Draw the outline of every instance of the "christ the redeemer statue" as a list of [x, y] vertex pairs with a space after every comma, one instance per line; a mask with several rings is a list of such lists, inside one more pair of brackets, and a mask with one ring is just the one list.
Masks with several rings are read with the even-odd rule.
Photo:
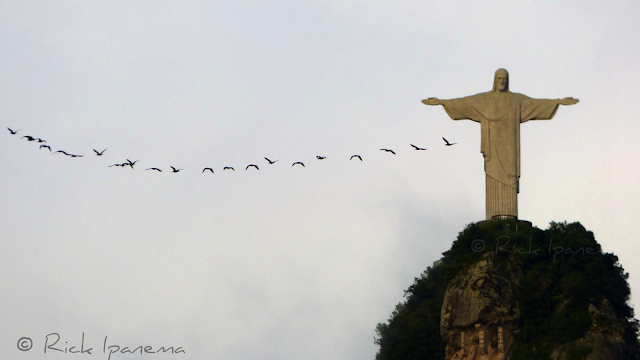
[[484, 157], [486, 180], [486, 219], [517, 219], [518, 215], [517, 202], [517, 194], [519, 190], [520, 166], [520, 124], [530, 120], [547, 120], [552, 119], [560, 105], [570, 105], [575, 104], [580, 100], [570, 97], [559, 99], [534, 99], [518, 93], [509, 92], [508, 72], [504, 69], [498, 69], [495, 73], [493, 91], [455, 99], [443, 100], [436, 98], [429, 98], [421, 101], [427, 105], [442, 105], [451, 119], [456, 120], [468, 119], [481, 123], [481, 152]]

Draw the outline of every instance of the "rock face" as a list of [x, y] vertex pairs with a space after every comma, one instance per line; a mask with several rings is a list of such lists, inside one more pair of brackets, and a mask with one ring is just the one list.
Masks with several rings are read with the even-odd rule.
[[[511, 275], [509, 280], [496, 269], [493, 259], [493, 253], [487, 253], [482, 259], [458, 275], [449, 283], [444, 298], [441, 313], [441, 335], [446, 344], [446, 360], [494, 360], [509, 359], [514, 345], [513, 334], [519, 331], [514, 324], [519, 316], [519, 311], [511, 284], [518, 279]], [[552, 360], [578, 359], [593, 360], [634, 359], [633, 355], [628, 354], [628, 348], [625, 337], [625, 330], [617, 318], [614, 309], [605, 298], [599, 306], [589, 305], [589, 313], [592, 319], [592, 326], [583, 338], [554, 348], [551, 355]]]
[[617, 320], [614, 310], [608, 300], [604, 299], [599, 306], [589, 305], [589, 313], [593, 321], [591, 328], [583, 338], [573, 342], [558, 347], [553, 351], [551, 359], [565, 359], [576, 358], [575, 354], [582, 352], [591, 352], [583, 359], [592, 360], [627, 359], [631, 358], [627, 351], [627, 346], [624, 335], [624, 328]]
[[406, 301], [397, 305], [388, 322], [378, 324], [374, 341], [380, 348], [375, 360], [401, 360], [414, 359], [437, 360], [523, 360], [640, 360], [640, 324], [628, 302], [631, 293], [627, 280], [628, 276], [614, 254], [603, 252], [594, 235], [579, 223], [551, 223], [547, 230], [542, 230], [525, 221], [484, 221], [466, 226], [440, 260], [426, 270], [405, 292]]
[[493, 253], [487, 253], [483, 258], [451, 281], [446, 291], [441, 312], [441, 335], [446, 344], [446, 359], [505, 359], [512, 346], [513, 322], [518, 316], [518, 310], [516, 306], [515, 299], [509, 280], [496, 271], [493, 261]]

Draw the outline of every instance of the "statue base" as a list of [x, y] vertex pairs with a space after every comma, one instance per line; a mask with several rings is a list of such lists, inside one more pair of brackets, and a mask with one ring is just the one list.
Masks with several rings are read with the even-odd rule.
[[519, 227], [531, 228], [533, 226], [531, 222], [526, 220], [521, 220], [514, 217], [496, 218], [496, 216], [490, 220], [484, 220], [476, 222], [476, 225], [483, 227], [495, 227], [501, 225], [511, 224], [515, 225], [515, 230]]
[[491, 220], [517, 220], [517, 216], [513, 215], [495, 215], [491, 217]]

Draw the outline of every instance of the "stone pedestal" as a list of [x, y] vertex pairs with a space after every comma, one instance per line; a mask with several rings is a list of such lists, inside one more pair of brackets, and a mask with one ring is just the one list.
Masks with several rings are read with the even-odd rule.
[[477, 225], [481, 227], [488, 226], [486, 227], [492, 226], [496, 227], [497, 226], [501, 226], [506, 231], [518, 231], [518, 229], [530, 228], [533, 226], [531, 222], [526, 220], [506, 219], [493, 219], [491, 220], [484, 220], [476, 222]]

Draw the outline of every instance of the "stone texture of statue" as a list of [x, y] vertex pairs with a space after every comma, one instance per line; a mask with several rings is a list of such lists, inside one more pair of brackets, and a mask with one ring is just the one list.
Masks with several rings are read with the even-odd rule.
[[571, 105], [577, 103], [578, 99], [568, 97], [561, 99], [535, 99], [521, 94], [509, 92], [509, 75], [505, 69], [498, 69], [495, 73], [492, 91], [456, 99], [444, 100], [436, 98], [429, 98], [421, 101], [427, 105], [442, 105], [451, 119], [456, 120], [466, 119], [481, 123], [481, 151], [484, 157], [486, 178], [486, 220], [507, 218], [518, 219], [517, 195], [519, 189], [520, 167], [520, 124], [532, 120], [547, 120], [552, 119], [560, 105]]

